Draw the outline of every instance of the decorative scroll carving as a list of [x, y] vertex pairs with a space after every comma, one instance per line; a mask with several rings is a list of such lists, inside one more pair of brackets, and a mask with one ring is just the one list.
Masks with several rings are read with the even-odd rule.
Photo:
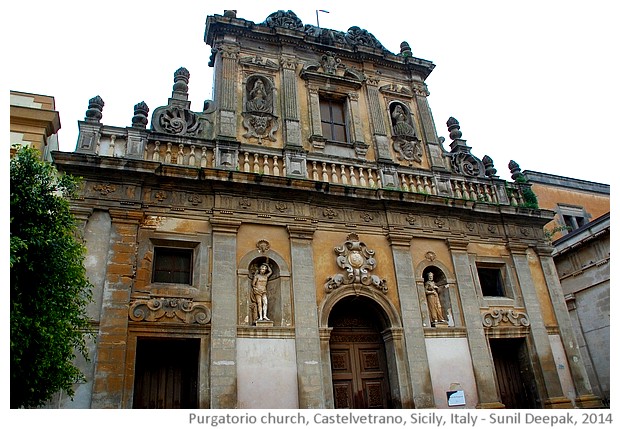
[[484, 327], [496, 327], [502, 324], [511, 324], [518, 327], [522, 326], [526, 327], [530, 326], [530, 322], [526, 313], [517, 311], [513, 309], [505, 309], [497, 308], [482, 314], [482, 323]]
[[388, 290], [385, 279], [381, 279], [377, 276], [368, 273], [376, 268], [377, 263], [374, 257], [374, 250], [368, 249], [365, 243], [360, 242], [357, 234], [353, 233], [348, 235], [344, 245], [333, 248], [337, 256], [336, 261], [339, 267], [347, 272], [346, 274], [338, 273], [328, 277], [327, 281], [324, 286], [327, 294], [342, 286], [349, 285], [353, 285], [354, 287], [373, 286], [386, 294]]
[[196, 114], [187, 109], [176, 106], [172, 106], [162, 112], [157, 121], [157, 125], [153, 124], [153, 128], [157, 131], [160, 131], [173, 134], [196, 136], [199, 132], [201, 128], [201, 124], [198, 120]]
[[304, 28], [303, 22], [299, 19], [295, 13], [290, 10], [286, 11], [280, 10], [273, 13], [268, 16], [265, 21], [265, 24], [270, 27], [279, 27], [296, 30], [303, 30]]
[[379, 91], [385, 94], [399, 96], [404, 96], [410, 98], [413, 96], [413, 91], [405, 86], [395, 84], [391, 83], [393, 84], [384, 85], [379, 88]]
[[170, 298], [158, 297], [160, 298], [140, 299], [133, 302], [129, 309], [129, 318], [134, 321], [143, 321], [154, 322], [158, 321], [165, 322], [180, 322], [190, 324], [195, 323], [204, 325], [209, 323], [211, 319], [211, 311], [205, 304], [194, 303], [191, 299], [181, 298]]
[[279, 67], [277, 63], [273, 60], [256, 55], [257, 56], [248, 56], [240, 58], [239, 63], [244, 66], [249, 66], [260, 67], [273, 70], [277, 70]]
[[359, 45], [377, 49], [386, 50], [383, 46], [376, 38], [376, 37], [366, 30], [355, 26], [352, 27], [350, 27], [345, 35], [346, 40], [352, 45], [355, 46]]
[[480, 167], [481, 162], [474, 156], [468, 153], [462, 152], [452, 154], [451, 160], [451, 164], [454, 172], [474, 177], [481, 176], [481, 172], [485, 170]]

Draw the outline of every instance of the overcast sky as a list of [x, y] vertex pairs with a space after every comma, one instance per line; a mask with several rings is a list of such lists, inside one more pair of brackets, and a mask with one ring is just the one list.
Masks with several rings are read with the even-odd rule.
[[193, 110], [200, 111], [204, 100], [212, 97], [212, 68], [207, 66], [211, 48], [203, 42], [206, 16], [223, 13], [224, 7], [236, 7], [238, 17], [260, 23], [274, 10], [293, 10], [304, 24], [316, 24], [316, 9], [325, 9], [331, 13], [319, 13], [320, 26], [345, 31], [353, 25], [368, 30], [390, 51], [398, 54], [401, 41], [409, 42], [414, 56], [431, 61], [437, 66], [426, 81], [430, 92], [429, 101], [439, 134], [449, 140], [445, 121], [452, 115], [460, 121], [462, 134], [477, 157], [491, 156], [501, 178], [510, 179], [507, 163], [513, 158], [525, 170], [532, 170], [605, 183], [612, 183], [612, 151], [618, 143], [618, 110], [612, 102], [619, 100], [616, 63], [618, 54], [617, 1], [496, 1], [318, 2], [239, 1], [230, 6], [223, 2], [193, 1], [109, 1], [94, 2], [19, 1], [8, 7], [11, 13], [3, 13], [4, 49], [8, 49], [4, 83], [8, 89], [55, 96], [62, 126], [59, 135], [61, 150], [74, 151], [77, 138], [77, 120], [83, 120], [89, 98], [99, 94], [105, 102], [102, 122], [107, 125], [130, 126], [134, 104], [145, 100], [151, 111], [166, 103], [171, 94], [174, 70], [182, 66], [190, 71], [189, 94]]

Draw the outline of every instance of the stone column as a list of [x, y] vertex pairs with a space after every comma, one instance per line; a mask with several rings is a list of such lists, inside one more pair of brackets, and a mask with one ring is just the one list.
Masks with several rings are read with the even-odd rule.
[[497, 389], [494, 366], [491, 353], [484, 330], [480, 313], [480, 306], [474, 282], [467, 252], [467, 242], [449, 239], [448, 244], [450, 249], [456, 276], [458, 290], [463, 308], [463, 314], [476, 384], [479, 398], [478, 408], [503, 408], [501, 401], [500, 394]]
[[530, 323], [530, 333], [535, 350], [530, 352], [530, 356], [537, 356], [541, 368], [547, 395], [544, 406], [549, 408], [570, 407], [570, 400], [564, 396], [547, 331], [542, 315], [542, 311], [530, 269], [526, 251], [529, 246], [510, 243], [509, 246], [520, 286], [524, 303]]
[[241, 222], [232, 220], [211, 219], [213, 239], [212, 310], [210, 364], [211, 398], [210, 405], [212, 409], [231, 408], [237, 408], [237, 288], [236, 276], [237, 270], [236, 235]]
[[228, 43], [219, 45], [216, 49], [220, 57], [215, 66], [215, 76], [217, 76], [215, 90], [215, 99], [218, 104], [217, 137], [219, 138], [236, 140], [237, 132], [237, 117], [236, 113], [237, 99], [237, 78], [238, 72], [237, 62], [240, 49], [236, 44]]
[[315, 84], [307, 83], [309, 98], [308, 102], [309, 106], [311, 133], [310, 139], [315, 149], [324, 149], [326, 140], [323, 136], [320, 113], [319, 87]]
[[377, 159], [378, 162], [392, 162], [389, 146], [389, 142], [384, 119], [384, 111], [381, 104], [378, 86], [379, 82], [379, 78], [368, 78], [366, 81], [366, 88], [368, 103], [370, 111], [370, 123], [374, 141]]
[[426, 142], [429, 155], [429, 162], [433, 170], [447, 171], [447, 170], [444, 160], [443, 153], [443, 149], [439, 140], [429, 104], [427, 98], [429, 94], [425, 85], [423, 86], [414, 88], [416, 95], [415, 99], [419, 110], [423, 133], [425, 142]]
[[592, 394], [592, 390], [575, 337], [573, 332], [569, 313], [564, 299], [564, 295], [552, 256], [553, 248], [549, 246], [538, 246], [537, 251], [555, 314], [559, 327], [560, 334], [570, 369], [576, 393], [576, 402], [578, 407], [583, 408], [596, 408], [602, 406], [601, 399]]
[[351, 141], [355, 149], [356, 155], [361, 158], [365, 157], [367, 150], [367, 146], [364, 141], [364, 135], [361, 120], [359, 105], [359, 92], [349, 92], [348, 96], [352, 126], [351, 127]]
[[409, 378], [411, 384], [401, 379], [403, 408], [410, 406], [411, 395], [407, 390], [412, 389], [414, 408], [435, 408], [434, 398], [422, 319], [420, 308], [420, 302], [416, 285], [414, 270], [412, 263], [410, 247], [412, 236], [390, 233], [388, 237], [391, 245], [397, 284], [397, 288], [401, 309], [406, 351], [405, 355], [409, 369]]
[[318, 322], [316, 288], [313, 261], [312, 238], [315, 228], [308, 226], [288, 225], [291, 250], [294, 314], [299, 397], [299, 409], [312, 409], [325, 408], [326, 403], [325, 399], [320, 338]]
[[111, 209], [109, 211], [112, 223], [106, 276], [105, 280], [96, 350], [96, 361], [91, 408], [122, 408], [124, 382], [127, 365], [134, 365], [134, 362], [126, 362], [129, 301], [132, 288], [137, 255], [136, 248], [139, 223], [143, 216], [142, 212]]
[[300, 121], [299, 123], [299, 106], [297, 92], [297, 78], [296, 69], [297, 63], [294, 58], [283, 57], [281, 61], [282, 71], [282, 94], [281, 92], [283, 128], [285, 147], [289, 146], [297, 148], [302, 148]]

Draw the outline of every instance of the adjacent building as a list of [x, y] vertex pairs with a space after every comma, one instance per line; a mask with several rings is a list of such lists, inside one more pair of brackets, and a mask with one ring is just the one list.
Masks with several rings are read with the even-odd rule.
[[55, 101], [53, 96], [41, 95], [17, 91], [10, 91], [10, 136], [11, 156], [15, 151], [14, 145], [25, 145], [35, 147], [41, 154], [43, 160], [52, 161], [51, 152], [59, 150], [57, 134], [61, 127], [59, 113], [55, 109]]
[[259, 24], [227, 12], [207, 17], [205, 36], [214, 70], [214, 99], [192, 109], [188, 97], [190, 72], [181, 66], [174, 74], [170, 99], [153, 109], [138, 100], [129, 127], [103, 124], [104, 101], [99, 95], [90, 99], [74, 153], [53, 152], [58, 169], [84, 177], [83, 193], [72, 204], [88, 249], [86, 265], [95, 290], [90, 312], [96, 337], [89, 362], [80, 362], [88, 381], [77, 387], [74, 402], [60, 396], [52, 406], [107, 408], [584, 408], [602, 406], [592, 388], [553, 260], [554, 252], [542, 228], [554, 218], [554, 212], [537, 206], [530, 184], [515, 166], [512, 182], [498, 178], [491, 156], [476, 157], [453, 117], [447, 121], [448, 142], [439, 135], [428, 104], [425, 80], [436, 65], [414, 56], [405, 41], [397, 54], [387, 50], [374, 35], [356, 26], [344, 32], [304, 24], [292, 11], [276, 11]]
[[554, 251], [553, 256], [572, 321], [573, 327], [594, 393], [599, 396], [606, 406], [610, 406], [610, 203], [610, 185], [531, 171], [523, 171], [536, 194], [541, 207], [554, 210], [557, 214], [552, 221], [544, 227], [553, 240]]

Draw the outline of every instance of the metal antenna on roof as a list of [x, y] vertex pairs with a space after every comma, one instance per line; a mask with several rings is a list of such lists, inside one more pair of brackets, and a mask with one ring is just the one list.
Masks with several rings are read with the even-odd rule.
[[317, 27], [320, 27], [319, 22], [319, 12], [327, 13], [331, 13], [329, 11], [325, 10], [317, 10], [315, 11], [316, 13]]

